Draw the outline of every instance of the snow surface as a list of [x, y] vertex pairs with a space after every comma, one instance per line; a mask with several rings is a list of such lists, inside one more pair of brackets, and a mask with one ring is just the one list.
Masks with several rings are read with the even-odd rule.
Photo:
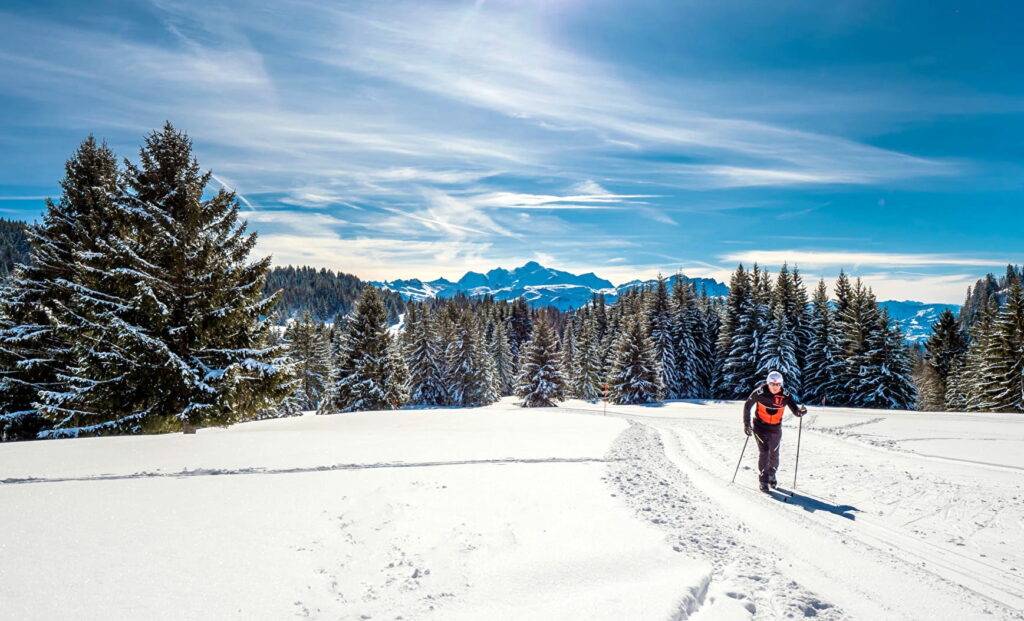
[[[522, 410], [507, 400], [488, 408], [415, 410], [269, 420], [185, 435], [75, 439], [0, 445], [0, 576], [0, 619], [706, 619], [1024, 619], [1024, 415], [916, 413], [812, 407], [802, 423], [799, 475], [793, 498], [755, 492], [756, 446], [748, 445], [735, 484], [730, 484], [744, 440], [738, 402], [683, 401], [657, 406], [608, 406], [572, 400], [557, 408]], [[786, 419], [779, 479], [785, 489], [792, 488], [798, 423]]]

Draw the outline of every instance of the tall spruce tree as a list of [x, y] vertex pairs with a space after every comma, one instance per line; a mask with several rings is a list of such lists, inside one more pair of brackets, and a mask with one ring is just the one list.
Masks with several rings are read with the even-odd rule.
[[754, 331], [755, 312], [754, 285], [751, 275], [740, 264], [730, 280], [729, 294], [724, 311], [719, 341], [718, 350], [722, 359], [722, 376], [720, 382], [720, 396], [727, 398], [745, 398], [751, 390], [751, 383], [756, 376], [757, 355]]
[[1005, 303], [994, 319], [990, 336], [981, 356], [981, 375], [985, 380], [980, 386], [979, 410], [999, 412], [1024, 412], [1024, 293], [1019, 278], [1009, 278], [1009, 287]]
[[476, 320], [467, 310], [456, 314], [445, 353], [448, 372], [448, 402], [452, 405], [463, 407], [478, 407], [492, 403], [498, 398], [494, 373], [493, 360], [488, 353]]
[[298, 378], [298, 406], [300, 410], [316, 410], [330, 380], [331, 372], [330, 362], [331, 358], [330, 344], [327, 332], [321, 324], [313, 319], [311, 312], [307, 310], [300, 317], [289, 324], [284, 333], [284, 339], [289, 355], [294, 363], [294, 371]]
[[532, 320], [529, 306], [524, 298], [520, 297], [512, 302], [508, 324], [508, 338], [513, 355], [514, 363], [517, 367], [521, 364], [520, 359], [521, 350], [530, 338], [532, 330]]
[[563, 335], [561, 341], [559, 364], [565, 387], [565, 396], [568, 398], [574, 398], [578, 396], [576, 392], [577, 375], [578, 375], [577, 363], [578, 359], [577, 352], [577, 340], [574, 331], [575, 320], [570, 318], [563, 331]]
[[810, 336], [807, 347], [806, 365], [804, 371], [803, 397], [805, 401], [814, 403], [831, 404], [837, 401], [837, 392], [840, 388], [838, 383], [844, 367], [844, 363], [839, 343], [837, 321], [830, 305], [824, 280], [820, 280], [813, 297], [809, 323]]
[[597, 331], [597, 318], [593, 315], [586, 315], [577, 345], [576, 382], [573, 392], [580, 399], [591, 401], [595, 400], [602, 396], [604, 383], [602, 373], [603, 365], [602, 360], [601, 345]]
[[[90, 266], [94, 281], [79, 291], [82, 306], [91, 307], [92, 327], [103, 335], [93, 344], [78, 339], [75, 345], [79, 364], [67, 374], [72, 395], [46, 395], [48, 416], [61, 419], [54, 434], [75, 434], [129, 421], [137, 428], [156, 430], [183, 429], [187, 432], [201, 425], [231, 423], [276, 406], [287, 395], [291, 378], [286, 369], [274, 364], [283, 355], [283, 347], [266, 338], [276, 296], [263, 298], [263, 287], [269, 267], [269, 257], [248, 263], [256, 239], [238, 219], [239, 205], [234, 194], [222, 189], [208, 199], [203, 198], [213, 173], [202, 173], [192, 154], [191, 140], [168, 124], [146, 137], [138, 166], [125, 161], [127, 191], [123, 199], [131, 230], [120, 230], [112, 237], [102, 266]], [[103, 304], [121, 298], [127, 304]], [[106, 288], [115, 287], [114, 296]]]
[[926, 342], [923, 380], [920, 386], [920, 397], [919, 408], [930, 411], [945, 410], [948, 406], [945, 400], [949, 377], [957, 360], [966, 354], [967, 344], [958, 321], [950, 309], [945, 309], [932, 327], [932, 334]]
[[694, 398], [706, 396], [706, 381], [702, 367], [708, 359], [701, 356], [711, 356], [711, 352], [703, 347], [701, 317], [692, 283], [686, 281], [681, 277], [677, 277], [672, 291], [672, 339], [675, 352], [674, 360], [676, 367], [674, 374], [663, 374], [663, 379], [670, 379], [674, 375], [674, 380], [665, 382], [666, 395], [670, 398]]
[[664, 387], [654, 345], [648, 335], [645, 318], [639, 315], [633, 315], [626, 318], [624, 326], [617, 338], [612, 356], [612, 364], [608, 381], [610, 402], [618, 404], [638, 404], [660, 402], [664, 396]]
[[337, 366], [334, 376], [334, 389], [331, 396], [335, 401], [331, 409], [340, 412], [392, 409], [398, 405], [392, 401], [392, 390], [388, 385], [395, 380], [396, 371], [392, 367], [392, 359], [389, 352], [391, 337], [387, 330], [387, 315], [382, 298], [377, 288], [369, 286], [364, 288], [358, 299], [339, 351]]
[[407, 310], [405, 331], [403, 335], [403, 352], [408, 374], [407, 385], [408, 403], [415, 405], [437, 406], [445, 404], [445, 394], [442, 378], [441, 351], [435, 328], [434, 319], [427, 308], [422, 305], [411, 303]]
[[993, 347], [994, 333], [994, 326], [999, 310], [997, 298], [994, 293], [975, 316], [969, 332], [968, 347], [966, 354], [954, 362], [947, 382], [946, 403], [949, 408], [956, 411], [978, 411], [985, 405], [984, 392], [987, 379], [984, 375], [985, 354]]
[[541, 315], [533, 324], [533, 330], [530, 339], [522, 349], [519, 375], [517, 381], [516, 395], [522, 397], [524, 407], [553, 407], [556, 401], [564, 399], [564, 381], [559, 370], [557, 346], [557, 339], [549, 320], [545, 315]]
[[648, 293], [646, 303], [646, 315], [650, 339], [654, 346], [655, 357], [659, 364], [666, 395], [674, 397], [679, 395], [683, 387], [676, 349], [676, 339], [678, 331], [674, 329], [676, 316], [669, 294], [667, 280], [659, 274], [653, 289]]
[[43, 223], [28, 228], [30, 260], [18, 266], [0, 290], [0, 439], [29, 439], [53, 425], [40, 410], [41, 393], [47, 392], [55, 398], [66, 392], [66, 383], [60, 376], [74, 360], [72, 330], [81, 336], [81, 324], [67, 309], [69, 301], [82, 277], [81, 262], [94, 257], [102, 248], [104, 241], [124, 220], [119, 204], [122, 188], [116, 157], [110, 149], [89, 136], [65, 164], [65, 177], [60, 183], [62, 194], [57, 202], [47, 199]]
[[388, 347], [388, 367], [391, 374], [391, 379], [386, 385], [386, 400], [394, 408], [399, 408], [407, 404], [409, 399], [408, 387], [409, 377], [408, 369], [406, 365], [400, 340], [392, 337]]
[[513, 394], [515, 378], [515, 373], [511, 348], [507, 338], [503, 319], [499, 318], [495, 324], [490, 345], [491, 354], [493, 358], [496, 386], [499, 397], [509, 396]]
[[870, 340], [872, 333], [878, 330], [880, 312], [874, 295], [858, 278], [850, 292], [845, 311], [841, 317], [841, 342], [844, 349], [845, 365], [842, 381], [841, 404], [863, 407], [867, 394], [861, 387], [871, 383], [870, 374], [874, 372], [871, 354], [872, 344]]
[[694, 333], [696, 352], [694, 358], [696, 370], [696, 382], [697, 392], [693, 395], [698, 398], [705, 398], [710, 397], [719, 392], [718, 384], [722, 375], [722, 370], [720, 365], [721, 357], [716, 349], [721, 328], [722, 303], [710, 298], [704, 290], [698, 302], [698, 328]]

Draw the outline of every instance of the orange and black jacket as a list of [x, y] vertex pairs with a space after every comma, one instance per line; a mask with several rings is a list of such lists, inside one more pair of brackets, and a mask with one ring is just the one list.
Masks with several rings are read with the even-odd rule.
[[785, 408], [789, 407], [794, 414], [798, 413], [799, 405], [793, 397], [783, 389], [777, 394], [772, 394], [767, 385], [763, 384], [752, 392], [745, 402], [743, 409], [744, 427], [750, 427], [751, 423], [750, 416], [750, 407], [756, 405], [756, 415], [762, 424], [777, 425], [781, 423]]

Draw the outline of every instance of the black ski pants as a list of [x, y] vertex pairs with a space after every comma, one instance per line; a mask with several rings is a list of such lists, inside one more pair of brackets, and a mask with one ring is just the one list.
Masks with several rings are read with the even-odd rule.
[[759, 482], [765, 484], [776, 480], [776, 474], [779, 464], [780, 449], [782, 430], [782, 424], [767, 424], [759, 419], [755, 419], [752, 426], [755, 439], [758, 445], [759, 453], [758, 467], [759, 471]]

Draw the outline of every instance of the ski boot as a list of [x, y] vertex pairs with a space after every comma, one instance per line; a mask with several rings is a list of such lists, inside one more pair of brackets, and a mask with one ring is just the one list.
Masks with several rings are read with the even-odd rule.
[[769, 484], [767, 483], [760, 483], [759, 488], [759, 490], [763, 493], [768, 494], [769, 492]]

